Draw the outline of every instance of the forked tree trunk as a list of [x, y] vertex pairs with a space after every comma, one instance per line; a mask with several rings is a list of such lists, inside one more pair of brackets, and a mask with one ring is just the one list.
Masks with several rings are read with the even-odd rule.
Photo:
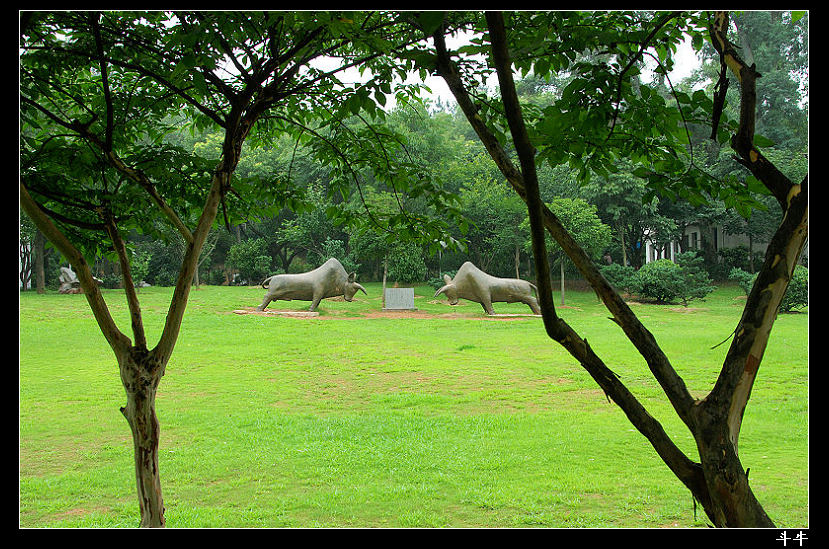
[[121, 377], [127, 395], [127, 404], [120, 409], [130, 425], [134, 446], [134, 463], [141, 520], [140, 527], [165, 527], [164, 507], [160, 479], [158, 453], [160, 433], [155, 407], [156, 391], [165, 368], [150, 353], [141, 351], [133, 347], [126, 355], [118, 357]]

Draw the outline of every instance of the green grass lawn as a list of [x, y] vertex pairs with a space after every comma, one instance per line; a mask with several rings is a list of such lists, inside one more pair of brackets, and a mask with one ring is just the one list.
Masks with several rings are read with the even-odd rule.
[[[567, 353], [545, 335], [540, 318], [527, 316], [487, 318], [478, 304], [462, 300], [456, 307], [434, 298], [431, 287], [416, 287], [416, 311], [394, 318], [381, 316], [380, 284], [365, 284], [369, 295], [359, 294], [353, 303], [324, 299], [317, 318], [292, 318], [232, 313], [261, 303], [263, 288], [203, 286], [192, 291], [180, 338], [158, 392], [157, 405], [161, 428], [160, 467], [168, 527], [706, 527], [701, 509], [694, 514], [693, 499], [619, 410]], [[130, 432], [118, 408], [126, 403], [115, 360], [82, 295], [20, 294], [19, 440], [20, 527], [135, 527], [139, 521]], [[787, 528], [808, 527], [808, 314], [779, 315], [744, 418], [739, 450], [754, 490], [775, 524]], [[736, 287], [724, 287], [689, 308], [633, 304], [632, 309], [652, 331], [695, 397], [707, 394], [715, 380], [729, 344], [710, 349], [731, 334], [745, 303]], [[592, 293], [568, 292], [561, 313], [642, 401], [692, 459], [697, 458], [692, 438], [667, 402], [645, 364]], [[149, 341], [157, 341], [173, 289], [145, 287], [139, 294]], [[129, 329], [123, 290], [103, 291], [119, 326]], [[526, 305], [496, 303], [496, 313], [531, 313]], [[278, 301], [268, 309], [305, 310], [309, 303]]]

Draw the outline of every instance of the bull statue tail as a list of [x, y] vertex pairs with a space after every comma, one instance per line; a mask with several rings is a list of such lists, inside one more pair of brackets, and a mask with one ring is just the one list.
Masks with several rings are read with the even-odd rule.
[[270, 281], [273, 277], [275, 275], [273, 275], [262, 281], [261, 285], [263, 288], [267, 288]]

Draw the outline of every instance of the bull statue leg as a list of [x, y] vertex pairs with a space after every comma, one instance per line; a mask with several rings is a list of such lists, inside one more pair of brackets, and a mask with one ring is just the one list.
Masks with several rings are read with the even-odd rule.
[[537, 300], [534, 296], [530, 296], [523, 300], [523, 304], [524, 303], [529, 306], [535, 315], [541, 315], [540, 307]]

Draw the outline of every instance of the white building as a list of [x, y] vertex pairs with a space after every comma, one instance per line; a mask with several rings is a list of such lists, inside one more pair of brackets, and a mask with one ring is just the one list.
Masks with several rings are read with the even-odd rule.
[[[703, 231], [707, 232], [708, 240], [713, 247], [714, 251], [741, 246], [749, 247], [749, 237], [742, 234], [730, 234], [723, 231], [718, 225], [710, 228], [704, 228], [697, 225], [688, 225], [685, 229], [683, 239], [683, 245], [681, 249], [678, 241], [673, 241], [661, 246], [656, 246], [646, 233], [645, 240], [645, 263], [649, 263], [658, 259], [665, 258], [675, 261], [675, 256], [683, 251], [702, 250]], [[767, 242], [752, 241], [750, 249], [753, 253], [766, 251]]]

